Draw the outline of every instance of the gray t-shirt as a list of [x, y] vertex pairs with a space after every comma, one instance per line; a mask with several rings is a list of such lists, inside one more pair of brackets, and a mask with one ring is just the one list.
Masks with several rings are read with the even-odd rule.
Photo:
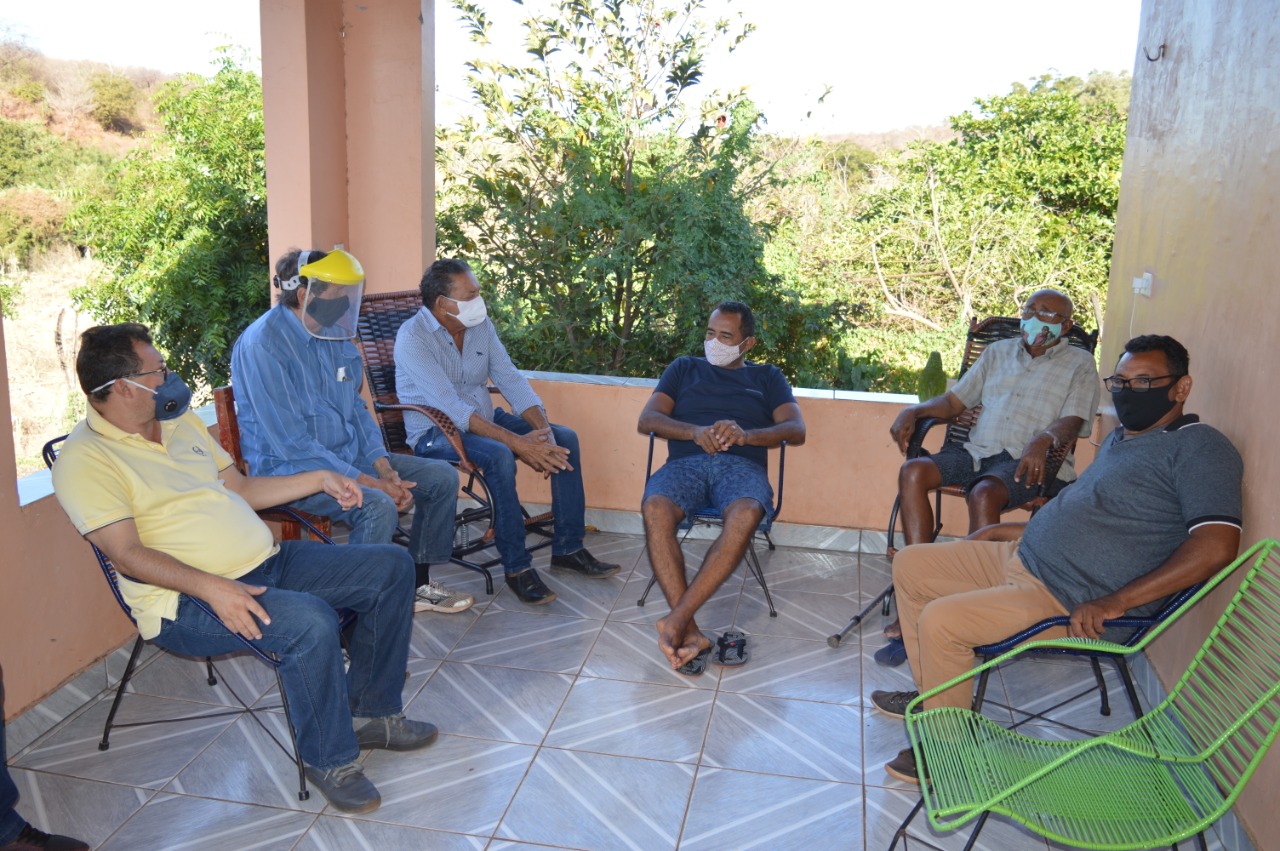
[[[1198, 526], [1215, 522], [1241, 526], [1241, 482], [1243, 467], [1240, 455], [1223, 434], [1188, 414], [1163, 430], [1126, 438], [1119, 427], [1104, 443], [1094, 462], [1029, 521], [1017, 552], [1023, 562], [1069, 611], [1082, 603], [1102, 597], [1161, 566]], [[1157, 611], [1162, 600], [1132, 610], [1129, 614], [1143, 617]]]

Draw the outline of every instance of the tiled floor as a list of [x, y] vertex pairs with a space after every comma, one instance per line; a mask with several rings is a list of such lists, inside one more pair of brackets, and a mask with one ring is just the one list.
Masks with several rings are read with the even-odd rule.
[[[365, 770], [384, 795], [381, 809], [361, 818], [335, 815], [319, 794], [299, 803], [292, 764], [248, 718], [223, 718], [117, 730], [106, 753], [96, 747], [110, 700], [101, 699], [18, 753], [14, 771], [28, 819], [108, 849], [510, 849], [547, 846], [583, 849], [883, 849], [918, 796], [914, 788], [891, 779], [880, 766], [905, 745], [904, 726], [865, 705], [870, 689], [910, 687], [908, 670], [879, 668], [870, 657], [880, 643], [878, 614], [836, 650], [824, 640], [887, 581], [888, 565], [882, 557], [781, 548], [761, 555], [780, 615], [771, 619], [756, 582], [740, 569], [702, 611], [700, 626], [716, 633], [734, 625], [751, 636], [752, 660], [740, 669], [713, 668], [700, 678], [683, 678], [661, 663], [652, 623], [667, 610], [656, 593], [644, 609], [635, 604], [650, 574], [639, 538], [596, 534], [588, 542], [596, 556], [624, 564], [619, 576], [597, 581], [543, 571], [560, 598], [546, 607], [525, 607], [504, 588], [488, 599], [474, 573], [437, 576], [480, 595], [476, 607], [460, 615], [416, 615], [405, 701], [409, 716], [435, 722], [443, 731], [437, 744], [417, 753], [366, 752]], [[207, 686], [199, 663], [153, 652], [124, 703], [122, 718], [188, 715], [196, 702], [224, 704], [228, 687], [268, 707], [276, 701], [271, 671], [251, 657], [220, 661], [223, 684]], [[1029, 662], [1004, 674], [1016, 696], [1038, 704], [1091, 675], [1075, 662]], [[976, 847], [1020, 851], [1054, 847], [1006, 820], [992, 818]], [[1131, 717], [1121, 697], [1112, 719], [1102, 719], [1091, 699], [1074, 713], [1083, 726], [1119, 725]], [[963, 846], [966, 835], [930, 835], [922, 818], [914, 829], [945, 850]], [[990, 700], [1005, 702], [1005, 680], [992, 680]], [[695, 566], [707, 544], [693, 540], [685, 546]], [[268, 713], [283, 734], [283, 715]], [[534, 564], [546, 568], [545, 549]]]

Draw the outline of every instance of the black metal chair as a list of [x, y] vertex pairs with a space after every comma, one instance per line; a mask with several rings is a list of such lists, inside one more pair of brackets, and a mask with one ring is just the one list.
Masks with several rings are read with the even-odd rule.
[[[404, 454], [414, 454], [408, 444], [403, 416], [405, 411], [416, 411], [428, 417], [450, 443], [459, 459], [454, 465], [460, 472], [460, 491], [470, 502], [460, 506], [455, 519], [455, 539], [451, 562], [482, 574], [485, 578], [487, 594], [494, 593], [491, 569], [502, 561], [496, 556], [477, 562], [469, 557], [495, 546], [490, 490], [481, 470], [469, 459], [457, 428], [445, 413], [434, 407], [401, 403], [396, 392], [394, 346], [399, 328], [423, 306], [418, 290], [365, 294], [358, 322], [357, 344], [363, 356], [369, 392], [373, 400], [374, 413], [389, 451]], [[532, 552], [551, 545], [553, 534], [553, 514], [548, 511], [532, 517], [522, 506], [526, 532], [538, 534], [543, 539], [527, 549]]]
[[[942, 446], [962, 446], [967, 443], [972, 429], [977, 423], [984, 407], [977, 405], [950, 419], [929, 417], [918, 421], [908, 445], [906, 460], [925, 457], [930, 454], [923, 445], [929, 431], [936, 426], [945, 424], [946, 430]], [[971, 321], [958, 378], [967, 372], [991, 343], [1020, 336], [1020, 319], [1013, 317], [990, 317], [981, 321]], [[1006, 511], [1024, 509], [1033, 513], [1050, 498], [1046, 490], [1055, 480], [1063, 462], [1074, 452], [1075, 440], [1048, 451], [1043, 480], [1036, 497], [1021, 506], [1010, 506]], [[884, 616], [889, 614], [893, 588], [890, 583], [838, 632], [828, 638], [828, 645], [836, 649], [847, 634], [859, 625], [874, 608], [880, 607]], [[944, 485], [934, 491], [934, 525], [929, 540], [935, 540], [942, 529], [943, 494], [965, 499], [967, 495], [963, 487]], [[1096, 349], [1099, 331], [1086, 332], [1078, 326], [1073, 326], [1065, 338], [1069, 344], [1092, 354]], [[887, 529], [886, 555], [892, 556], [895, 549], [896, 526], [901, 504], [900, 497], [895, 496]]]
[[[253, 707], [236, 693], [228, 681], [222, 684], [239, 704], [239, 708], [188, 715], [116, 724], [115, 719], [146, 640], [139, 635], [135, 641], [110, 707], [98, 749], [109, 750], [111, 729], [247, 714], [296, 765], [299, 781], [299, 800], [304, 801], [310, 798], [303, 764], [297, 748], [297, 733], [292, 720], [285, 690], [280, 677], [280, 660], [273, 654], [262, 650], [239, 634], [227, 630], [250, 653], [273, 669], [282, 706]], [[288, 507], [274, 507], [257, 512], [263, 518], [293, 525], [319, 541], [335, 544], [328, 536], [298, 512]], [[88, 541], [116, 602], [135, 625], [131, 610], [119, 588], [118, 575], [136, 582], [126, 574], [119, 574], [108, 556]], [[290, 742], [287, 747], [261, 719], [257, 713], [283, 708], [289, 730]], [[67, 436], [63, 435], [46, 443], [41, 451], [45, 463], [51, 469]], [[216, 686], [219, 680], [213, 657], [205, 657], [206, 681], [211, 686]], [[354, 621], [354, 615], [345, 609], [337, 612], [339, 632]], [[213, 620], [220, 622], [217, 616], [205, 602], [196, 598], [188, 598]]]
[[[772, 515], [766, 513], [749, 542], [745, 560], [764, 593], [771, 617], [778, 617], [755, 547], [755, 540], [758, 535], [764, 538], [770, 551], [776, 549], [769, 532], [782, 507], [785, 476], [785, 459], [786, 441], [779, 446], [778, 478]], [[682, 521], [678, 528], [685, 530], [680, 542], [681, 546], [695, 526], [719, 527], [723, 525], [723, 518], [719, 509], [708, 507], [696, 510]], [[645, 481], [649, 479], [653, 471], [653, 458], [656, 435], [650, 432]], [[657, 579], [656, 574], [651, 576], [641, 596], [637, 601], [637, 606], [643, 607]]]

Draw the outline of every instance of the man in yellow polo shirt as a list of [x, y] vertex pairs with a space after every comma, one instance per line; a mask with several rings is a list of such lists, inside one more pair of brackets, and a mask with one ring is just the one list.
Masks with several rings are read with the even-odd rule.
[[[337, 809], [361, 813], [377, 809], [381, 798], [357, 761], [360, 747], [411, 750], [431, 745], [439, 733], [434, 725], [404, 718], [401, 697], [412, 611], [414, 564], [404, 548], [388, 545], [331, 546], [293, 540], [278, 544], [254, 511], [323, 491], [347, 507], [358, 504], [362, 491], [352, 480], [327, 470], [277, 477], [243, 477], [189, 407], [190, 393], [182, 379], [168, 370], [145, 325], [126, 323], [91, 328], [82, 334], [76, 372], [89, 401], [88, 414], [67, 439], [52, 473], [57, 497], [78, 531], [110, 557], [121, 575], [121, 591], [143, 636], [170, 650], [194, 656], [216, 655], [242, 649], [230, 630], [279, 655], [281, 675], [307, 776]], [[335, 608], [349, 608], [358, 615], [350, 648], [350, 671], [344, 675]], [[191, 598], [205, 601], [222, 623], [210, 618]]]

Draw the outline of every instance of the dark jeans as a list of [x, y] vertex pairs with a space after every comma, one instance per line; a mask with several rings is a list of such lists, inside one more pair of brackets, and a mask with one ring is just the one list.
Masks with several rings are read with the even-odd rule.
[[27, 822], [13, 809], [18, 799], [18, 790], [7, 768], [7, 754], [3, 726], [3, 699], [4, 695], [3, 680], [0, 678], [0, 846], [15, 840]]
[[[238, 581], [269, 588], [257, 598], [272, 620], [262, 626], [263, 637], [255, 645], [281, 658], [280, 671], [302, 759], [309, 765], [326, 770], [354, 761], [360, 752], [352, 728], [352, 717], [382, 717], [400, 712], [412, 612], [414, 565], [406, 549], [392, 545], [357, 545], [333, 546], [315, 542], [285, 541], [278, 552]], [[184, 595], [180, 599], [177, 620], [164, 620], [156, 644], [190, 656], [218, 655], [243, 649], [243, 644]], [[351, 665], [344, 677], [336, 608], [348, 608], [358, 614], [349, 649]]]
[[[531, 557], [525, 545], [526, 534], [516, 484], [516, 466], [518, 461], [512, 451], [498, 441], [464, 432], [461, 437], [469, 458], [482, 471], [493, 501], [496, 547], [507, 575], [522, 572], [531, 565]], [[554, 473], [551, 477], [552, 508], [554, 515], [553, 555], [566, 555], [580, 550], [583, 546], [585, 502], [578, 437], [572, 429], [552, 423], [551, 428], [557, 444], [570, 450], [568, 460], [573, 469]], [[419, 440], [414, 452], [420, 457], [457, 461], [457, 453], [439, 431], [433, 428]], [[497, 408], [494, 417], [495, 424], [518, 435], [526, 435], [533, 430], [528, 421]]]

